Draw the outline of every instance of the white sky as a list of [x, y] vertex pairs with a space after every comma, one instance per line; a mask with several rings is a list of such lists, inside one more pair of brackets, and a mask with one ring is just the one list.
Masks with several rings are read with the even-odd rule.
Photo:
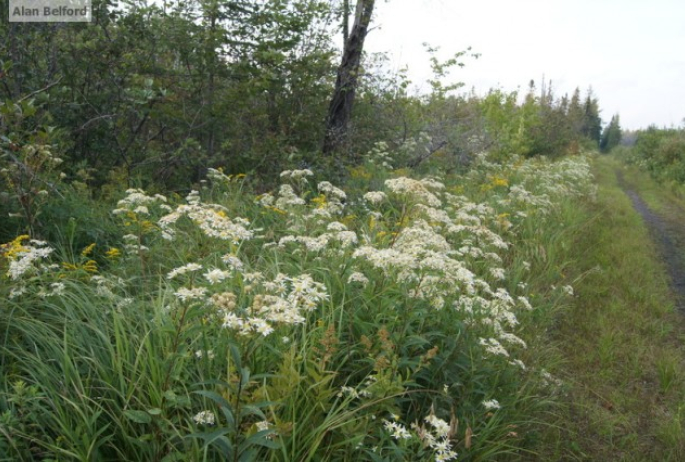
[[645, 128], [651, 124], [659, 126], [682, 126], [685, 115], [685, 0], [377, 0], [373, 25], [365, 46], [368, 52], [388, 51], [395, 69], [408, 64], [410, 78], [415, 85], [427, 89], [425, 81], [430, 75], [429, 59], [422, 42], [441, 47], [439, 57], [446, 59], [470, 46], [473, 52], [482, 54], [478, 60], [468, 59], [465, 68], [452, 71], [451, 80], [466, 83], [465, 91], [474, 88], [480, 95], [493, 88], [526, 93], [530, 79], [534, 79], [539, 90], [542, 77], [551, 82], [557, 98], [580, 87], [583, 96], [590, 85], [598, 99], [605, 124], [615, 112], [620, 115], [622, 129]]

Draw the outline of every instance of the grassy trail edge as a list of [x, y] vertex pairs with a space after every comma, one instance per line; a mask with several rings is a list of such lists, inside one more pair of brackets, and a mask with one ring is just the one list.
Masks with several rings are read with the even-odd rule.
[[[568, 269], [576, 275], [574, 302], [558, 316], [556, 329], [550, 333], [560, 356], [560, 375], [569, 386], [561, 408], [547, 436], [551, 442], [541, 460], [598, 460], [655, 461], [682, 460], [685, 455], [685, 378], [684, 373], [685, 351], [681, 346], [685, 331], [682, 315], [675, 312], [667, 274], [646, 226], [617, 182], [616, 170], [623, 167], [614, 159], [602, 156], [595, 160], [594, 171], [598, 186], [597, 202], [578, 203], [584, 210], [586, 224], [575, 234], [573, 244], [577, 257]], [[633, 185], [649, 180], [632, 173]]]

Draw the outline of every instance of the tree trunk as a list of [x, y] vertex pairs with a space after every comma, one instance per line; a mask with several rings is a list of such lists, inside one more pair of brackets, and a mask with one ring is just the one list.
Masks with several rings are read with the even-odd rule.
[[345, 145], [351, 113], [358, 81], [358, 74], [363, 47], [374, 6], [374, 0], [357, 0], [354, 24], [344, 44], [342, 60], [338, 70], [334, 94], [331, 100], [328, 112], [326, 131], [323, 147], [323, 154], [329, 156], [340, 150]]

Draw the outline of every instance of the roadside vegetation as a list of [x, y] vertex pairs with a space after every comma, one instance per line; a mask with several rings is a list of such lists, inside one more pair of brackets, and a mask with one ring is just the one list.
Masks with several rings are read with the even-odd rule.
[[588, 204], [582, 231], [576, 234], [571, 246], [580, 254], [570, 266], [575, 278], [575, 297], [552, 334], [561, 359], [559, 376], [569, 385], [557, 425], [552, 425], [548, 448], [556, 447], [552, 441], [558, 441], [557, 450], [540, 460], [615, 460], [638, 461], [682, 460], [685, 453], [685, 441], [683, 437], [684, 376], [685, 352], [681, 346], [685, 328], [681, 313], [675, 310], [675, 299], [662, 257], [662, 249], [657, 248], [652, 234], [617, 181], [617, 172], [624, 178], [623, 187], [634, 190], [653, 203], [671, 195], [662, 187], [658, 187], [648, 176], [612, 157], [600, 156], [595, 163], [594, 171], [599, 186], [596, 202]]
[[625, 161], [646, 171], [657, 181], [680, 195], [684, 193], [682, 185], [685, 181], [685, 130], [673, 128], [668, 129], [664, 128], [651, 127], [634, 134], [635, 138], [634, 145], [629, 148], [623, 146], [617, 150], [616, 154]]
[[[291, 461], [682, 460], [684, 406], [681, 341], [683, 333], [663, 265], [646, 229], [617, 182], [616, 173], [659, 211], [679, 204], [679, 186], [664, 194], [660, 183], [681, 184], [681, 131], [646, 130], [629, 154], [622, 147], [618, 114], [603, 129], [598, 98], [590, 91], [557, 96], [549, 82], [531, 82], [525, 94], [494, 89], [483, 95], [463, 91], [449, 73], [479, 55], [466, 49], [445, 60], [437, 47], [428, 47], [433, 73], [427, 94], [413, 94], [405, 71], [387, 72], [384, 55], [364, 56], [361, 43], [372, 18], [374, 1], [359, 1], [362, 23], [351, 25], [350, 1], [175, 1], [173, 7], [137, 2], [121, 7], [94, 0], [94, 23], [69, 25], [0, 23], [0, 76], [0, 460], [157, 461]], [[352, 58], [341, 64], [330, 31], [341, 32]], [[617, 161], [618, 157], [648, 168], [655, 180]]]
[[277, 192], [256, 194], [249, 190], [248, 179], [211, 170], [205, 187], [184, 197], [165, 197], [130, 188], [98, 224], [111, 238], [83, 246], [72, 241], [78, 222], [56, 244], [20, 236], [3, 246], [3, 335], [2, 450], [14, 460], [53, 458], [106, 460], [454, 460], [496, 459], [520, 450], [534, 451], [537, 415], [551, 404], [564, 385], [544, 368], [544, 343], [537, 330], [574, 292], [555, 263], [563, 242], [565, 213], [570, 202], [593, 193], [586, 157], [554, 162], [534, 160], [495, 164], [480, 156], [465, 176], [413, 178], [389, 169], [393, 154], [379, 149], [353, 175], [344, 191], [306, 170], [284, 171]]

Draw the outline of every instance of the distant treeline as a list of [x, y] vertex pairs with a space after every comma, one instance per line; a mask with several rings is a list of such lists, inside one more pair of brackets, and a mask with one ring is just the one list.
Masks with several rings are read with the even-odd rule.
[[[358, 164], [379, 140], [394, 147], [410, 146], [403, 164], [417, 168], [438, 157], [446, 170], [463, 168], [479, 152], [487, 150], [505, 158], [511, 154], [555, 156], [599, 145], [603, 134], [598, 100], [591, 91], [559, 97], [553, 94], [551, 84], [531, 85], [525, 97], [495, 89], [484, 95], [456, 91], [461, 85], [443, 83], [451, 67], [460, 67], [465, 51], [444, 62], [431, 58], [435, 77], [429, 95], [410, 95], [406, 71], [389, 72], [383, 55], [365, 56], [347, 144], [339, 159], [323, 161], [320, 155], [325, 129], [325, 119], [340, 56], [330, 35], [340, 32], [344, 10], [339, 2], [305, 0], [178, 2], [164, 5], [134, 1], [119, 9], [113, 2], [95, 0], [93, 23], [52, 24], [0, 23], [0, 67], [0, 92], [2, 168], [26, 171], [31, 152], [45, 150], [63, 161], [59, 169], [63, 179], [98, 187], [108, 183], [155, 184], [161, 189], [182, 189], [201, 179], [208, 167], [222, 167], [226, 173], [249, 173], [270, 185], [276, 173], [289, 166], [314, 167], [344, 173], [340, 166]], [[18, 180], [5, 174], [0, 189], [13, 190]]]

